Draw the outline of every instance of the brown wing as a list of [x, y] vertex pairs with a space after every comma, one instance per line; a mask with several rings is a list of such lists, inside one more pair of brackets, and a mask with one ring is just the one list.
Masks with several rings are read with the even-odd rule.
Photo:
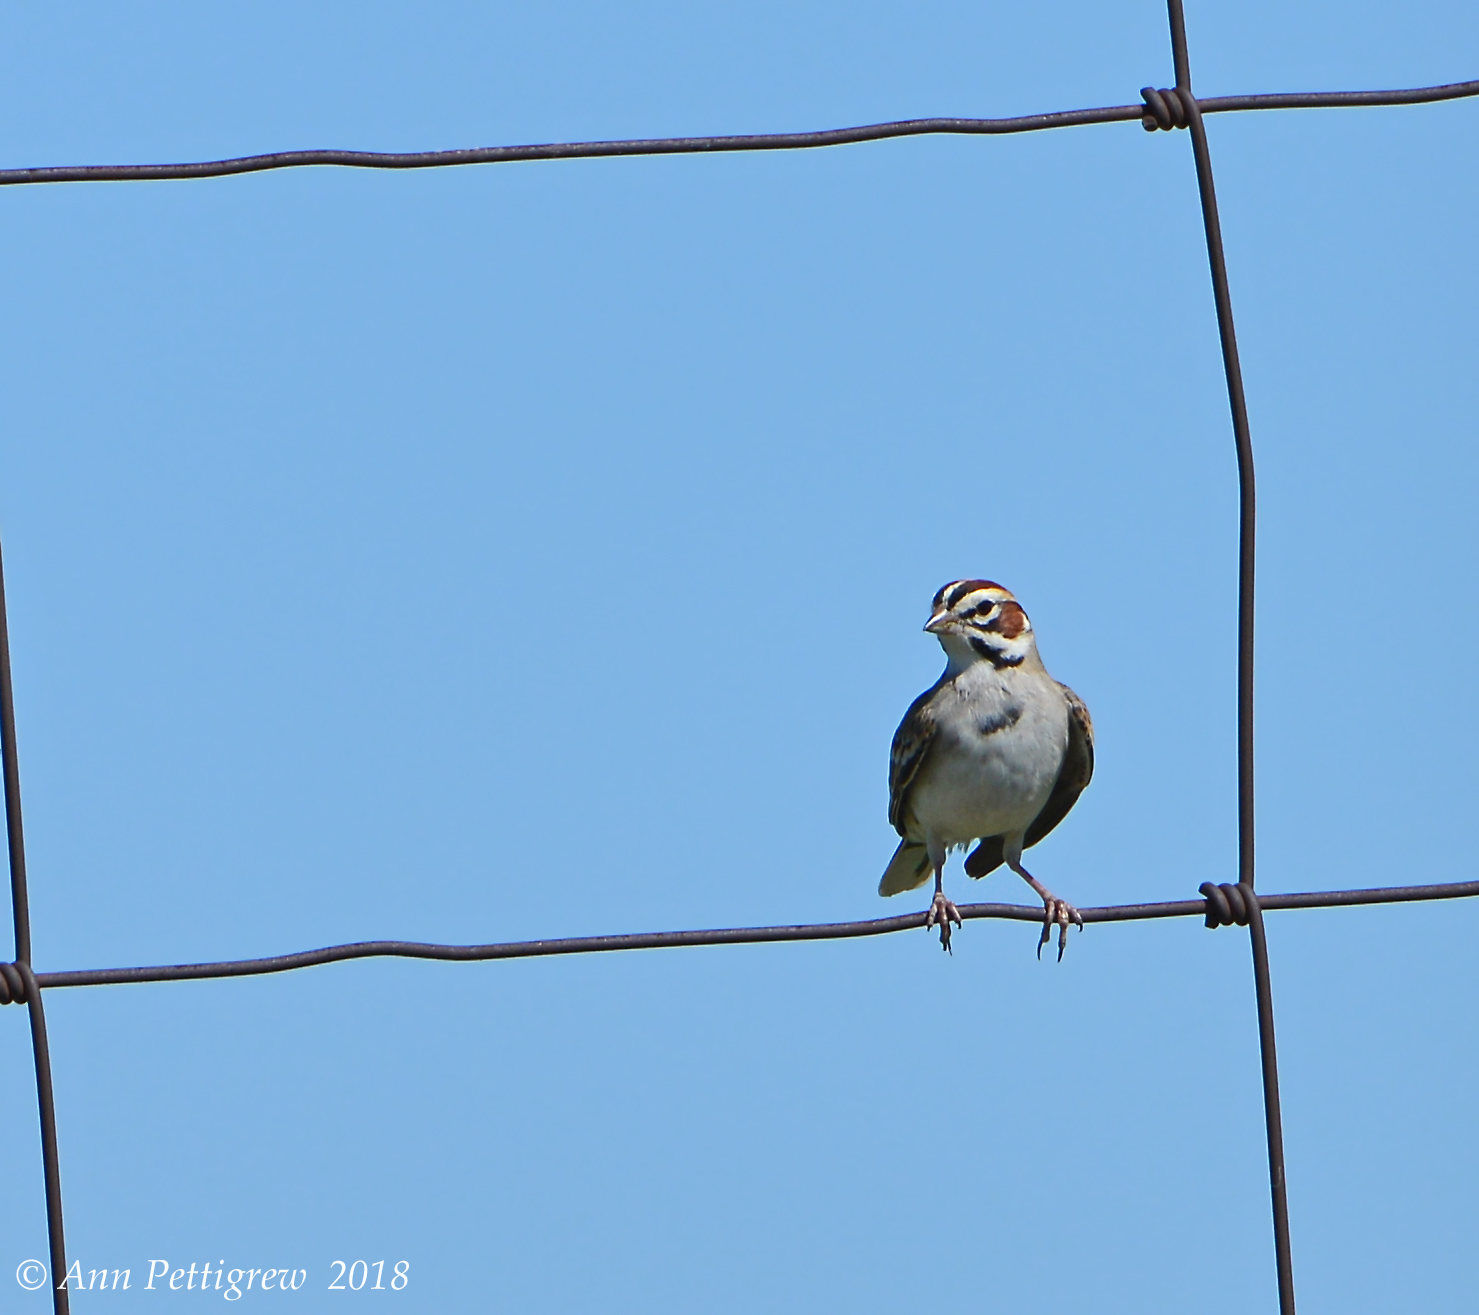
[[943, 678], [914, 700], [896, 731], [891, 744], [889, 779], [890, 796], [889, 821], [901, 836], [906, 836], [909, 792], [935, 741], [937, 728], [931, 706], [931, 700], [944, 682]]
[[[1060, 683], [1069, 705], [1068, 742], [1058, 778], [1046, 804], [1026, 830], [1023, 848], [1031, 847], [1043, 839], [1064, 819], [1092, 778], [1094, 762], [1094, 739], [1091, 717], [1085, 704], [1070, 688]], [[964, 863], [966, 871], [972, 877], [983, 877], [1003, 863], [1003, 836], [985, 837]]]

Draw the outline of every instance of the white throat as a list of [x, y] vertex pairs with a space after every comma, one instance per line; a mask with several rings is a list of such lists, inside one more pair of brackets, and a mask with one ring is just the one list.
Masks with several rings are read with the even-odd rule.
[[1038, 667], [1035, 640], [1030, 631], [1011, 641], [1002, 643], [999, 639], [990, 647], [1006, 661], [993, 660], [990, 652], [982, 652], [977, 646], [987, 642], [984, 636], [976, 636], [973, 644], [971, 635], [948, 631], [937, 636], [947, 657], [946, 679], [952, 679], [978, 663], [984, 663], [997, 669], [1008, 670]]

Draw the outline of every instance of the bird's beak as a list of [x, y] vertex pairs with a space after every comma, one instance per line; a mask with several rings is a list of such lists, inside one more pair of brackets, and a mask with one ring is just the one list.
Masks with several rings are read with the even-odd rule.
[[938, 635], [945, 631], [951, 624], [951, 618], [948, 611], [942, 610], [933, 615], [926, 624], [924, 628], [926, 632]]

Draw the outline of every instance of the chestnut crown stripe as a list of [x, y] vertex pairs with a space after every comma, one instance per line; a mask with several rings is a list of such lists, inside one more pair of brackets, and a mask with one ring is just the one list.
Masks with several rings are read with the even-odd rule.
[[1010, 598], [1010, 592], [998, 584], [988, 580], [972, 579], [953, 582], [941, 588], [934, 597], [933, 606], [937, 611], [942, 605], [953, 612], [962, 600], [974, 593], [988, 591], [996, 591]]

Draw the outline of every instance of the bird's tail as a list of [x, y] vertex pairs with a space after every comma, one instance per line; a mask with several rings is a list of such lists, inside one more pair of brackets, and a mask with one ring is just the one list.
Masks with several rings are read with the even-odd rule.
[[925, 883], [932, 871], [927, 846], [903, 840], [899, 845], [880, 881], [878, 890], [881, 896], [890, 896], [917, 888]]

